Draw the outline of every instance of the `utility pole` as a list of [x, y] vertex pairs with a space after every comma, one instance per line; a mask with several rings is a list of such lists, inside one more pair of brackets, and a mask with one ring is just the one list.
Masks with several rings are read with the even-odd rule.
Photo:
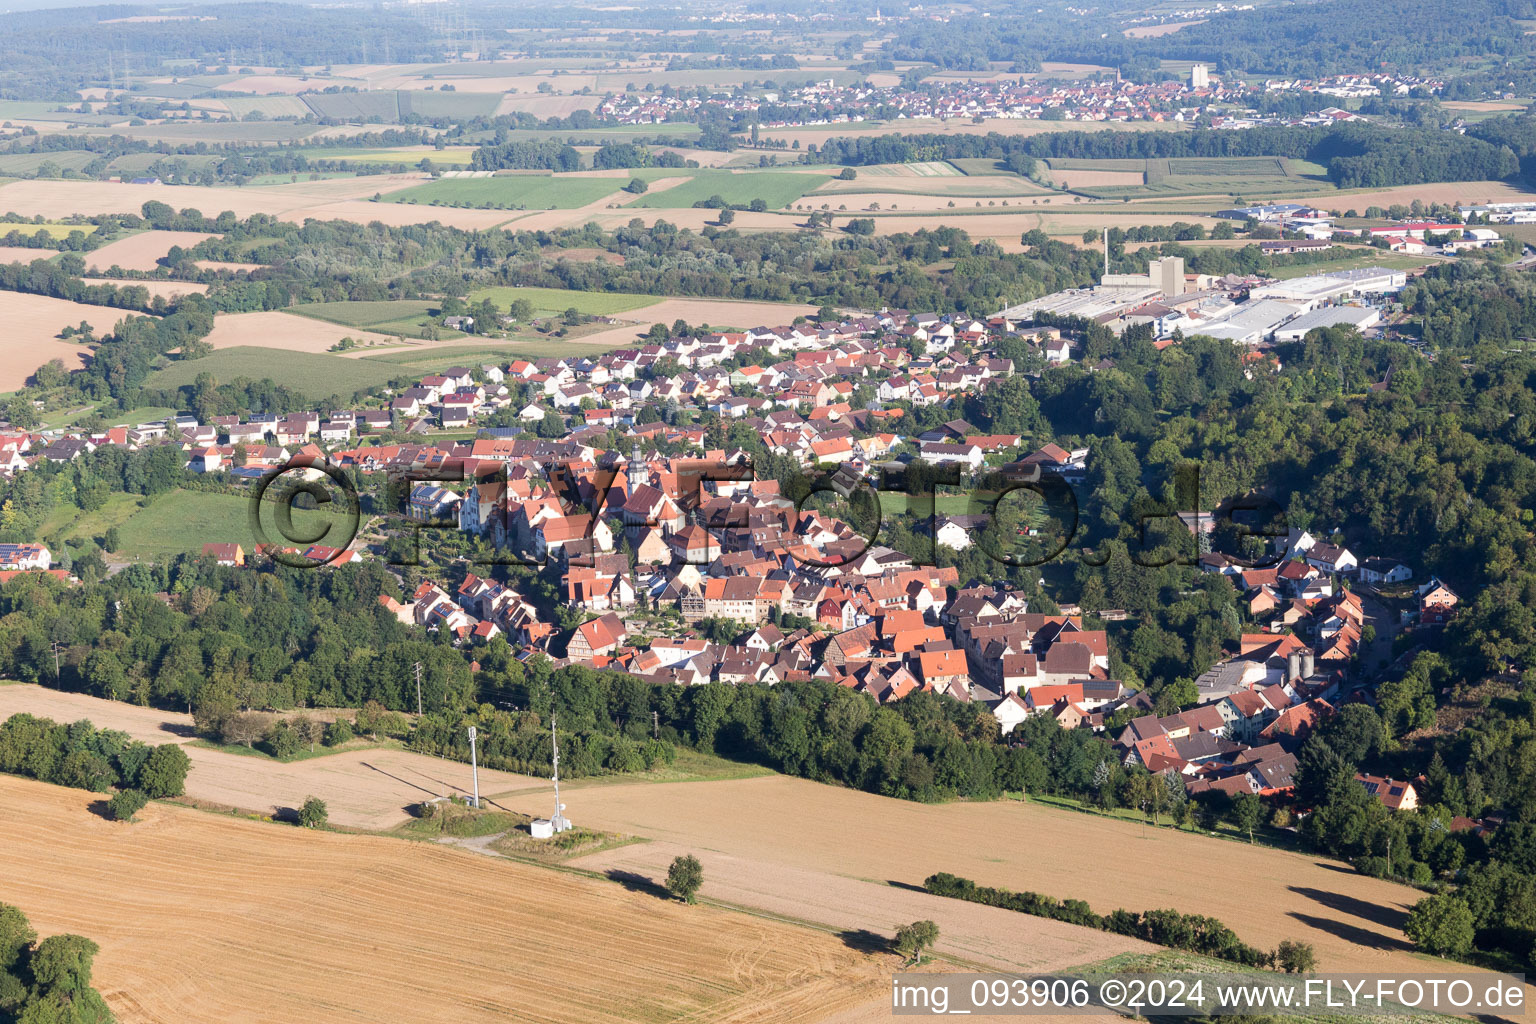
[[56, 680], [60, 678], [61, 674], [60, 663], [60, 653], [62, 646], [61, 641], [54, 640], [49, 644], [55, 656], [55, 674]]
[[551, 821], [552, 828], [555, 833], [559, 833], [571, 827], [569, 820], [565, 818], [559, 792], [558, 759], [558, 744], [556, 722], [556, 718], [552, 713], [551, 720], [552, 748], [552, 763], [555, 800], [555, 811]]
[[417, 695], [418, 699], [418, 714], [419, 718], [423, 714], [421, 685], [422, 663], [418, 661], [414, 665], [414, 671]]
[[473, 805], [476, 809], [480, 809], [480, 800], [478, 784], [477, 750], [476, 745], [477, 731], [475, 726], [471, 725], [467, 728], [471, 754], [474, 796]]

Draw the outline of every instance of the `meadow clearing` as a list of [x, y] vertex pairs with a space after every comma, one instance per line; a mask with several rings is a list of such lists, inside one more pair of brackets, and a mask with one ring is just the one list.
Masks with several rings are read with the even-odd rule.
[[[147, 388], [173, 388], [193, 384], [199, 374], [210, 373], [218, 383], [228, 383], [241, 377], [253, 380], [269, 379], [316, 400], [322, 400], [334, 395], [344, 399], [357, 391], [386, 384], [400, 374], [364, 359], [349, 359], [336, 355], [261, 347], [261, 343], [254, 340], [246, 344], [220, 349], [203, 358], [189, 361], [174, 361], [150, 374], [146, 382]], [[302, 329], [305, 324], [356, 336], [357, 332], [302, 318], [291, 318], [282, 312], [270, 315], [293, 319]], [[264, 337], [271, 339], [272, 334], [264, 331]]]
[[[177, 489], [148, 499], [118, 492], [109, 496], [99, 508], [87, 512], [61, 505], [43, 523], [38, 533], [56, 545], [68, 540], [87, 539], [99, 541], [109, 527], [117, 527], [122, 542], [117, 551], [106, 556], [109, 561], [128, 562], [137, 560], [163, 562], [179, 554], [200, 553], [205, 542], [237, 542], [252, 548], [257, 539], [249, 523], [249, 505], [245, 495]], [[320, 510], [298, 510], [293, 513], [296, 522], [303, 520], [302, 530], [312, 532], [327, 524], [332, 505]], [[263, 520], [268, 530], [272, 530], [270, 513]]]
[[404, 1020], [426, 1024], [505, 1021], [509, 1014], [550, 1024], [625, 1024], [690, 1019], [792, 1024], [815, 1021], [879, 998], [894, 959], [856, 952], [833, 936], [707, 906], [689, 907], [615, 884], [419, 842], [303, 830], [155, 803], [130, 827], [91, 813], [96, 795], [6, 776], [0, 780], [0, 813], [9, 823], [6, 901], [17, 905], [45, 935], [67, 931], [88, 935], [101, 946], [93, 975], [108, 1004], [124, 1024], [172, 1024], [195, 1019], [230, 1022]]

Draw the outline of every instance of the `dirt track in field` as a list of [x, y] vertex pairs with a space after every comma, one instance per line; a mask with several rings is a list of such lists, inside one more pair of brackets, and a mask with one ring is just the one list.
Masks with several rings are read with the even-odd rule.
[[879, 998], [895, 958], [857, 953], [833, 936], [704, 906], [689, 907], [613, 884], [423, 843], [304, 830], [153, 804], [131, 825], [109, 822], [90, 810], [98, 795], [0, 776], [0, 820], [7, 821], [4, 900], [21, 908], [42, 935], [75, 931], [99, 943], [94, 980], [122, 1024], [313, 1022], [393, 1022], [467, 1024], [515, 1019], [560, 1024], [628, 1024], [638, 1021], [814, 1022]]

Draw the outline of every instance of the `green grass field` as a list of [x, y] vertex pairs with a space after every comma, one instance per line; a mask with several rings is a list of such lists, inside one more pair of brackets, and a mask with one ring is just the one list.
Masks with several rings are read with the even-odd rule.
[[611, 194], [628, 195], [619, 191], [626, 182], [620, 179], [528, 174], [485, 178], [443, 179], [388, 194], [383, 199], [389, 202], [516, 210], [576, 209], [597, 201]]
[[629, 205], [638, 207], [671, 209], [690, 208], [696, 203], [718, 196], [731, 205], [746, 205], [755, 199], [763, 199], [770, 210], [781, 209], [830, 180], [833, 175], [764, 170], [735, 172], [720, 170], [702, 170], [693, 173], [689, 180], [670, 188], [647, 192]]
[[1370, 250], [1362, 253], [1358, 258], [1303, 265], [1279, 267], [1267, 272], [1272, 277], [1282, 280], [1340, 270], [1369, 268], [1387, 268], [1401, 270], [1412, 270], [1431, 263], [1442, 262], [1433, 257]]
[[356, 361], [376, 364], [390, 375], [431, 374], [456, 365], [488, 363], [504, 364], [517, 359], [536, 359], [548, 357], [568, 357], [575, 353], [591, 355], [636, 344], [627, 340], [604, 344], [582, 342], [578, 339], [539, 338], [527, 340], [508, 340], [497, 344], [473, 343], [437, 345], [413, 348], [363, 357]]
[[505, 311], [518, 298], [530, 300], [539, 316], [558, 315], [572, 308], [583, 314], [595, 316], [607, 316], [652, 305], [660, 301], [659, 297], [633, 293], [579, 291], [550, 288], [525, 288], [503, 286], [482, 289], [469, 293], [469, 301], [474, 304], [486, 299]]
[[[285, 312], [359, 329], [414, 338], [426, 338], [425, 328], [431, 321], [431, 311], [437, 308], [437, 303], [417, 300], [358, 302], [348, 301], [305, 304], [288, 308]], [[460, 332], [438, 327], [437, 338], [458, 338], [464, 335]]]
[[[156, 497], [118, 523], [120, 545], [115, 557], [148, 561], [161, 561], [182, 553], [200, 553], [204, 544], [214, 542], [237, 542], [249, 549], [258, 541], [249, 523], [249, 500], [242, 495], [177, 490]], [[311, 535], [319, 531], [322, 520], [335, 518], [322, 511], [298, 509], [293, 514], [295, 533]], [[270, 519], [264, 516], [267, 531], [277, 540]]]
[[72, 150], [31, 153], [0, 154], [0, 174], [19, 175], [35, 175], [44, 164], [50, 164], [61, 170], [79, 170], [97, 158], [97, 154], [85, 151]]
[[[199, 553], [206, 542], [236, 542], [250, 548], [257, 542], [249, 523], [249, 505], [246, 496], [186, 490], [177, 490], [151, 498], [121, 493], [111, 494], [100, 508], [87, 513], [65, 503], [55, 507], [38, 532], [54, 543], [99, 539], [111, 526], [118, 529], [120, 540], [119, 550], [111, 555], [116, 561], [161, 561], [182, 553]], [[312, 534], [318, 531], [324, 511], [300, 509], [294, 512], [295, 530]]]
[[335, 395], [345, 398], [357, 391], [384, 384], [400, 374], [376, 363], [339, 356], [293, 352], [254, 346], [239, 346], [220, 350], [200, 359], [174, 362], [150, 374], [146, 388], [175, 388], [192, 384], [200, 373], [210, 373], [222, 384], [242, 377], [252, 380], [272, 379], [276, 383], [316, 399], [323, 399]]

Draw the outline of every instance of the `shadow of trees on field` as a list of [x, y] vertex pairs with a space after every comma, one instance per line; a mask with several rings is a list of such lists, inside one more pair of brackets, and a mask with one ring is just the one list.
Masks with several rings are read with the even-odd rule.
[[1362, 947], [1376, 949], [1394, 951], [1412, 951], [1413, 947], [1407, 941], [1387, 936], [1362, 928], [1332, 919], [1313, 916], [1291, 911], [1288, 916], [1302, 923]]
[[606, 877], [618, 883], [631, 892], [638, 892], [664, 899], [670, 900], [674, 898], [664, 887], [648, 877], [632, 871], [617, 869], [612, 869], [606, 872]]
[[1330, 909], [1384, 926], [1400, 930], [1406, 925], [1408, 913], [1400, 907], [1376, 904], [1340, 893], [1330, 892], [1297, 886], [1289, 886], [1289, 891], [1306, 897]]
[[194, 726], [181, 723], [169, 722], [162, 722], [159, 726], [160, 730], [182, 738], [194, 738], [197, 734]]
[[855, 929], [837, 932], [836, 937], [842, 941], [848, 948], [861, 953], [884, 953], [891, 952], [892, 942], [890, 938], [868, 929]]

